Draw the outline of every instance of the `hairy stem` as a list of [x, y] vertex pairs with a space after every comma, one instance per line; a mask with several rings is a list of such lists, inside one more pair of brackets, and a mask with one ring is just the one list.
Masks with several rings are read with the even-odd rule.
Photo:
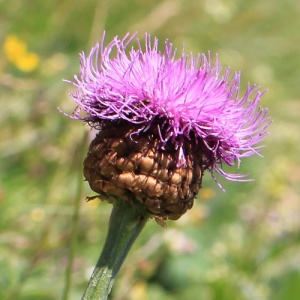
[[144, 210], [139, 204], [131, 205], [123, 201], [118, 201], [113, 207], [110, 219], [107, 237], [101, 254], [90, 279], [88, 285], [82, 298], [82, 300], [103, 300], [107, 299], [119, 270], [134, 242], [144, 227], [148, 219], [148, 217]]

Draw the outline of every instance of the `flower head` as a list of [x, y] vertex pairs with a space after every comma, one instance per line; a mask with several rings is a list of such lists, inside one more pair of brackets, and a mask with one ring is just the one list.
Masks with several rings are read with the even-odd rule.
[[[136, 134], [152, 126], [156, 126], [159, 132], [160, 140], [159, 147], [163, 148], [168, 141], [172, 141], [173, 145], [178, 149], [178, 161], [184, 163], [186, 154], [183, 148], [183, 140], [193, 138], [198, 143], [202, 143], [205, 147], [205, 170], [216, 171], [229, 180], [241, 180], [245, 175], [225, 173], [221, 168], [224, 163], [231, 166], [240, 162], [241, 158], [258, 154], [259, 148], [258, 144], [266, 134], [266, 128], [271, 121], [266, 116], [267, 110], [259, 107], [260, 98], [263, 94], [255, 85], [249, 86], [244, 95], [240, 96], [240, 75], [239, 71], [230, 76], [230, 68], [225, 69], [221, 74], [221, 68], [217, 56], [213, 64], [210, 55], [200, 54], [195, 56], [182, 53], [180, 57], [176, 58], [177, 51], [168, 40], [165, 41], [163, 51], [159, 51], [158, 39], [151, 40], [150, 35], [146, 34], [144, 47], [137, 38], [137, 47], [130, 47], [135, 35], [126, 35], [122, 40], [116, 36], [108, 46], [104, 46], [104, 35], [101, 43], [96, 45], [87, 56], [81, 52], [81, 74], [72, 82], [77, 88], [77, 93], [71, 96], [78, 105], [73, 117], [84, 120], [92, 126], [101, 128], [107, 122], [121, 120], [135, 124]], [[85, 116], [81, 115], [82, 110], [86, 112]]]

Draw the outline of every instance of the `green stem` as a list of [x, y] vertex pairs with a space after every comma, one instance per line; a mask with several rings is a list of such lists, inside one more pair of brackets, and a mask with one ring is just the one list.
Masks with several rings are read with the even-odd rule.
[[89, 282], [84, 294], [81, 300], [106, 300], [110, 292], [118, 272], [128, 253], [134, 242], [147, 222], [148, 218], [143, 209], [138, 203], [131, 205], [123, 201], [118, 201], [114, 206], [110, 218], [108, 232], [104, 247]]

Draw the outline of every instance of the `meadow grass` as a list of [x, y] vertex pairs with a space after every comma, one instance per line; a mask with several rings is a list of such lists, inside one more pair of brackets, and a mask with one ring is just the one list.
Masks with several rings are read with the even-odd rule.
[[269, 107], [269, 113], [274, 120], [262, 151], [264, 158], [250, 158], [243, 161], [240, 172], [250, 173], [255, 182], [243, 183], [221, 182], [228, 191], [222, 192], [207, 173], [204, 179], [203, 187], [193, 208], [177, 222], [169, 221], [165, 230], [151, 220], [140, 236], [122, 269], [112, 293], [112, 300], [135, 300], [159, 299], [242, 300], [297, 300], [300, 293], [300, 204], [299, 200], [300, 162], [299, 84], [300, 70], [300, 5], [296, 0], [250, 1], [232, 0], [192, 1], [178, 0], [142, 0], [33, 1], [5, 0], [0, 2], [1, 14], [0, 99], [1, 103], [0, 160], [0, 299], [32, 300], [37, 299], [80, 299], [103, 244], [111, 205], [97, 200], [85, 202], [85, 197], [94, 195], [81, 175], [82, 161], [88, 146], [89, 129], [81, 123], [72, 120], [59, 113], [57, 107], [70, 114], [75, 107], [67, 94], [75, 89], [61, 80], [70, 79], [79, 71], [79, 52], [86, 51], [99, 40], [105, 28], [108, 42], [113, 36], [137, 31], [141, 39], [146, 31], [163, 40], [168, 37], [180, 51], [183, 45], [186, 52], [211, 52], [212, 58], [217, 52], [223, 66], [242, 71], [242, 86], [244, 90], [248, 82], [255, 83], [268, 90], [261, 105]]

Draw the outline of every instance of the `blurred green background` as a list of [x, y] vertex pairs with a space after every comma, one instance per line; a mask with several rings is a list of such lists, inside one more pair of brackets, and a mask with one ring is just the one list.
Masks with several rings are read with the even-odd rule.
[[[66, 294], [66, 270], [70, 262], [70, 244], [75, 250], [68, 299], [79, 299], [100, 252], [105, 237], [111, 205], [97, 200], [86, 203], [84, 197], [93, 195], [85, 182], [80, 192], [82, 161], [88, 145], [84, 138], [89, 129], [80, 122], [69, 119], [58, 112], [57, 107], [70, 114], [76, 106], [67, 95], [75, 90], [71, 85], [63, 83], [62, 79], [71, 79], [79, 70], [79, 52], [86, 51], [101, 38], [103, 30], [107, 30], [107, 42], [114, 36], [137, 31], [142, 38], [145, 30], [163, 40], [168, 37], [180, 50], [184, 41], [185, 51], [218, 53], [223, 66], [242, 71], [243, 92], [248, 82], [255, 83], [270, 91], [262, 98], [262, 106], [269, 107], [269, 114], [274, 120], [262, 151], [264, 158], [256, 157], [245, 159], [240, 172], [250, 173], [255, 182], [247, 183], [221, 182], [227, 191], [222, 193], [208, 173], [193, 209], [176, 222], [169, 221], [166, 228], [159, 227], [153, 220], [149, 222], [130, 253], [115, 284], [111, 298], [115, 300], [182, 299], [219, 300], [282, 300], [298, 300], [300, 293], [300, 204], [299, 200], [300, 158], [300, 56], [300, 2], [295, 0], [244, 0], [165, 0], [96, 1], [62, 0], [1, 0], [0, 5], [0, 99], [1, 103], [0, 116], [0, 299], [63, 299]], [[81, 193], [77, 239], [73, 237], [75, 205], [78, 193]]]

